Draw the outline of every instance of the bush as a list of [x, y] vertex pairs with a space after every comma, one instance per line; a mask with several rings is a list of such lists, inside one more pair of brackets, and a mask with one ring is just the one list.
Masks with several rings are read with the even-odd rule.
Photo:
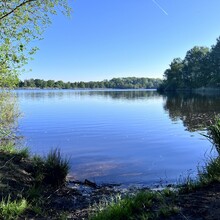
[[54, 149], [56, 150], [51, 150], [48, 155], [45, 159], [44, 166], [44, 182], [51, 185], [55, 187], [58, 187], [65, 183], [67, 174], [68, 174], [70, 168], [69, 164], [69, 160], [65, 158], [62, 158], [61, 154], [59, 149]]

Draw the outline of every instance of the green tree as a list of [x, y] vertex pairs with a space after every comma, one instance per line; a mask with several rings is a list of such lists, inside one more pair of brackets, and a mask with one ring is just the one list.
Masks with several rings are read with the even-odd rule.
[[192, 88], [196, 88], [200, 87], [205, 86], [206, 80], [203, 80], [205, 74], [204, 71], [203, 66], [204, 60], [207, 56], [209, 52], [209, 48], [205, 47], [200, 47], [196, 46], [191, 49], [192, 50], [187, 51], [184, 61], [184, 68], [183, 72], [184, 76], [184, 83], [188, 85], [188, 87]]
[[43, 87], [42, 86], [42, 81], [44, 80], [38, 79], [34, 79], [35, 86], [39, 88]]
[[171, 62], [170, 66], [171, 67], [164, 72], [164, 76], [167, 82], [167, 89], [170, 90], [175, 90], [176, 88], [183, 87], [183, 66], [184, 68], [183, 62], [181, 58], [176, 58]]
[[59, 89], [65, 88], [64, 83], [62, 80], [58, 80], [60, 81], [55, 82], [55, 87], [57, 88], [61, 88]]
[[47, 85], [49, 88], [53, 88], [54, 87], [55, 81], [53, 80], [49, 80], [47, 81]]
[[0, 3], [0, 71], [0, 87], [6, 86], [9, 87], [13, 87], [18, 81], [18, 71], [23, 65], [27, 63], [28, 59], [36, 52], [37, 48], [30, 44], [33, 40], [39, 39], [47, 26], [51, 23], [50, 14], [56, 14], [58, 8], [60, 8], [64, 14], [69, 15], [70, 11], [67, 0], [2, 0]]
[[209, 68], [209, 75], [210, 73], [209, 81], [209, 85], [212, 86], [216, 87], [220, 87], [220, 36], [217, 40], [217, 41], [216, 45], [213, 46], [207, 60], [207, 65]]
[[35, 88], [36, 87], [34, 79], [31, 79], [27, 80], [27, 87]]

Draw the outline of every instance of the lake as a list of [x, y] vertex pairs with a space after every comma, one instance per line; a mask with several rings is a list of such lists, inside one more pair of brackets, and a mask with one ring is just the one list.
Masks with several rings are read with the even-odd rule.
[[183, 177], [196, 175], [198, 165], [202, 165], [206, 156], [210, 155], [211, 145], [201, 134], [203, 128], [207, 126], [216, 114], [220, 113], [220, 96], [211, 96], [186, 94], [163, 96], [154, 91], [144, 90], [100, 90], [96, 91], [92, 90], [17, 90], [18, 102], [23, 115], [19, 122], [19, 133], [24, 136], [25, 145], [29, 147], [33, 154], [45, 155], [53, 148], [60, 148], [63, 155], [70, 158], [71, 168], [70, 174], [80, 180], [88, 179], [100, 183], [115, 183], [148, 185], [157, 184], [176, 183]]

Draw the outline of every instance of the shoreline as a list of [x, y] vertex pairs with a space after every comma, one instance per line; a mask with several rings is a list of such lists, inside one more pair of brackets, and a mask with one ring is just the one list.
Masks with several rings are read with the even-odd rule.
[[[140, 195], [144, 196], [144, 201], [147, 202], [149, 195], [153, 202], [152, 207], [146, 210], [141, 208], [138, 212], [145, 212], [149, 215], [156, 216], [154, 219], [181, 219], [185, 216], [189, 219], [198, 219], [204, 215], [208, 216], [212, 215], [212, 219], [218, 219], [217, 208], [213, 207], [213, 203], [220, 204], [220, 182], [211, 182], [202, 186], [196, 186], [191, 180], [180, 186], [176, 185], [168, 185], [164, 188], [149, 189], [149, 187], [141, 188], [132, 187], [120, 189], [120, 186], [111, 184], [99, 185], [86, 179], [84, 182], [78, 181], [67, 182], [58, 188], [54, 188], [49, 185], [41, 184], [32, 173], [35, 166], [32, 158], [17, 154], [1, 152], [0, 157], [0, 174], [2, 177], [1, 184], [1, 200], [4, 201], [10, 195], [11, 201], [20, 201], [21, 198], [26, 199], [28, 206], [23, 213], [14, 219], [62, 219], [96, 219], [96, 215], [107, 215], [106, 212], [113, 207], [127, 200], [135, 201]], [[192, 205], [197, 207], [197, 210], [192, 209]], [[199, 209], [204, 210], [203, 214], [200, 213]], [[111, 218], [101, 218], [99, 219], [113, 219]], [[138, 204], [134, 203], [135, 208]], [[210, 194], [214, 196], [210, 198]]]

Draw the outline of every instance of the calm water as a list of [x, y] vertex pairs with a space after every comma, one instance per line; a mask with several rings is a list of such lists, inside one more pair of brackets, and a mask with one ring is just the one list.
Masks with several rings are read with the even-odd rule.
[[70, 157], [72, 175], [81, 180], [86, 178], [99, 183], [108, 182], [131, 184], [145, 184], [175, 182], [182, 176], [196, 173], [197, 165], [203, 163], [205, 155], [210, 153], [211, 147], [209, 142], [200, 135], [201, 128], [207, 125], [213, 116], [220, 112], [220, 96], [184, 95], [180, 96], [161, 96], [155, 91], [78, 91], [69, 90], [63, 91], [49, 90], [16, 91], [23, 116], [20, 121], [19, 128], [20, 133], [25, 136], [26, 145], [30, 147], [32, 152], [45, 156], [53, 148], [60, 148], [63, 154]]

